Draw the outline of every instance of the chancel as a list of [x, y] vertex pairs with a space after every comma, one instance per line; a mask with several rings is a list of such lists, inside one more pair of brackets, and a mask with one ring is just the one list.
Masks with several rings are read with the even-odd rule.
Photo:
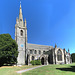
[[39, 60], [37, 59], [41, 60], [42, 65], [55, 64], [68, 64], [72, 63], [71, 56], [68, 50], [68, 53], [65, 49], [57, 48], [57, 46], [55, 43], [55, 47], [51, 46], [39, 45], [35, 44], [31, 44], [27, 42], [27, 28], [26, 24], [27, 26], [26, 22], [26, 18], [24, 22], [23, 20], [23, 18], [21, 4], [20, 2], [19, 16], [20, 17], [16, 19], [15, 32], [15, 39], [18, 45], [18, 52], [19, 52], [17, 60], [17, 65], [23, 65], [28, 64], [28, 65], [32, 64], [30, 62], [33, 60]]

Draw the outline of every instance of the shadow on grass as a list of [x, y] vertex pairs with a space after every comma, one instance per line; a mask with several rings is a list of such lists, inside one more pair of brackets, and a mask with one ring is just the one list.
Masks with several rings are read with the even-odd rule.
[[0, 67], [5, 66], [13, 66], [15, 64], [3, 64], [5, 65], [0, 65]]
[[68, 68], [55, 68], [63, 71], [70, 71], [75, 72], [75, 66], [71, 66]]

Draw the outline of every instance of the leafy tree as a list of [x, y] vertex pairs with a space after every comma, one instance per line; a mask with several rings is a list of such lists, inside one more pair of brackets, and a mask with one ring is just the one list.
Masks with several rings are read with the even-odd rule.
[[73, 53], [71, 54], [72, 62], [75, 62], [75, 53]]
[[7, 64], [12, 64], [17, 63], [17, 62], [18, 50], [17, 52], [18, 48], [18, 44], [17, 46], [15, 39], [14, 41], [9, 34], [1, 34], [0, 37], [0, 65]]

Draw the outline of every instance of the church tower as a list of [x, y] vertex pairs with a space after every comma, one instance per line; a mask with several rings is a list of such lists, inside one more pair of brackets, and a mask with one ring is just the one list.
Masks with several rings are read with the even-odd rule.
[[16, 19], [15, 32], [15, 39], [18, 45], [18, 53], [19, 51], [17, 61], [17, 65], [25, 65], [26, 63], [25, 64], [26, 60], [26, 56], [27, 44], [27, 30], [26, 23], [26, 18], [24, 23], [23, 21], [23, 17], [22, 12], [21, 3], [20, 3], [19, 16], [20, 17]]

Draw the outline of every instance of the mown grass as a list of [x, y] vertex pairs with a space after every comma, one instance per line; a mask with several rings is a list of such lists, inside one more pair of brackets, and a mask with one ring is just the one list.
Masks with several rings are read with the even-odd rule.
[[0, 67], [0, 75], [75, 75], [75, 63], [71, 64], [59, 65], [49, 65], [45, 66], [35, 69], [25, 72], [21, 74], [17, 74], [16, 71], [30, 68], [34, 67], [36, 66], [27, 66], [27, 65], [20, 67], [15, 67], [17, 66], [13, 67], [15, 66], [8, 66]]
[[63, 65], [50, 65], [39, 68], [32, 70], [21, 74], [24, 75], [75, 75], [75, 63], [71, 64], [67, 64]]
[[22, 70], [34, 67], [36, 67], [31, 65], [31, 66], [24, 65], [26, 66], [20, 66], [22, 67], [16, 66], [6, 66], [0, 67], [0, 75], [20, 75], [22, 74], [17, 74], [16, 71]]

